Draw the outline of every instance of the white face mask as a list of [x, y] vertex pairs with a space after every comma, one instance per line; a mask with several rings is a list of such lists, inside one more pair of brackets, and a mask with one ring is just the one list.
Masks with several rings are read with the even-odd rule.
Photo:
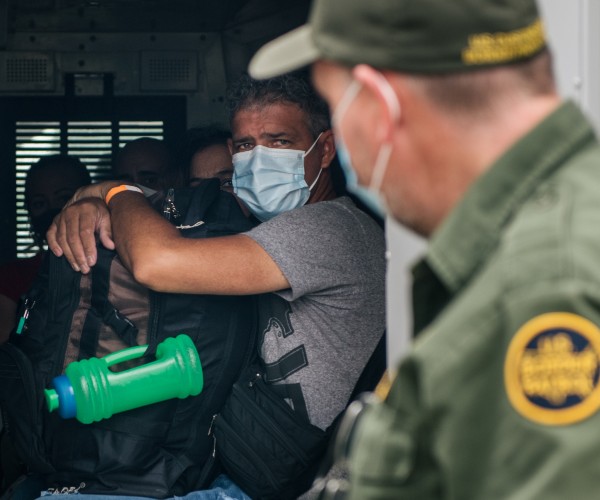
[[[380, 191], [392, 150], [392, 142], [387, 142], [381, 145], [373, 169], [369, 186], [365, 188], [359, 185], [356, 172], [352, 165], [350, 155], [340, 133], [341, 122], [343, 117], [358, 94], [363, 84], [354, 79], [345, 92], [332, 117], [332, 122], [336, 130], [336, 147], [341, 166], [345, 173], [348, 190], [353, 193], [372, 210], [383, 218], [386, 212], [386, 205]], [[381, 90], [394, 120], [400, 119], [400, 108], [398, 100], [389, 83], [381, 74], [380, 79], [382, 85]]]
[[233, 159], [234, 172], [232, 180], [235, 194], [245, 203], [250, 211], [261, 221], [265, 221], [281, 213], [304, 205], [310, 196], [310, 192], [320, 177], [321, 170], [309, 188], [305, 180], [304, 158], [312, 151], [322, 134], [321, 133], [306, 152], [299, 150], [272, 148], [261, 146], [255, 146], [252, 150], [234, 154]]

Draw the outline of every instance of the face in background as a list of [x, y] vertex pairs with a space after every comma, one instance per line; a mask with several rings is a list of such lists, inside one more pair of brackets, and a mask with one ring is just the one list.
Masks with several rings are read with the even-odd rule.
[[216, 177], [221, 181], [221, 188], [226, 191], [232, 192], [232, 177], [233, 173], [232, 156], [227, 144], [214, 144], [206, 147], [194, 154], [191, 160], [190, 168], [189, 185], [193, 187], [199, 184], [201, 180]]
[[32, 174], [28, 196], [28, 209], [30, 216], [35, 217], [40, 215], [49, 210], [61, 210], [73, 195], [78, 188], [82, 187], [81, 176], [72, 169], [68, 167], [60, 166], [53, 169], [47, 168], [36, 172]]
[[[316, 140], [310, 129], [306, 113], [297, 105], [293, 103], [278, 102], [266, 105], [257, 105], [240, 109], [233, 118], [231, 123], [232, 133], [231, 146], [233, 154], [249, 151], [259, 145], [276, 149], [290, 149], [308, 151]], [[312, 150], [304, 159], [305, 181], [310, 186], [318, 176], [321, 169], [328, 169], [335, 152], [332, 132], [326, 131], [320, 137]], [[322, 174], [311, 194], [309, 201], [318, 201], [330, 195], [332, 188], [329, 175]]]
[[33, 171], [29, 175], [27, 183], [26, 203], [30, 218], [33, 232], [38, 240], [44, 240], [47, 231], [53, 219], [61, 210], [73, 195], [77, 189], [92, 182], [84, 167], [76, 167], [66, 164], [52, 164]]
[[121, 180], [142, 185], [157, 190], [166, 189], [171, 182], [169, 175], [171, 164], [171, 158], [168, 150], [162, 141], [148, 138], [141, 138], [125, 145], [118, 154], [113, 170], [113, 177], [117, 180]]

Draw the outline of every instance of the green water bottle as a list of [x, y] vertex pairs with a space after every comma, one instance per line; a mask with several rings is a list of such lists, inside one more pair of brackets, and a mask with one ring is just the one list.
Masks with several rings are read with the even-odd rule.
[[110, 371], [109, 367], [127, 361], [142, 357], [146, 351], [147, 345], [133, 347], [117, 351], [101, 358], [91, 358], [70, 363], [65, 370], [65, 374], [54, 378], [52, 382], [52, 388], [45, 390], [46, 403], [50, 412], [58, 409], [61, 418], [77, 418], [80, 422], [87, 424], [108, 418], [117, 413], [173, 398], [184, 398], [197, 395], [203, 390], [203, 373], [198, 353], [191, 339], [183, 334], [173, 338], [168, 338], [158, 345], [156, 351], [156, 361], [118, 372]]

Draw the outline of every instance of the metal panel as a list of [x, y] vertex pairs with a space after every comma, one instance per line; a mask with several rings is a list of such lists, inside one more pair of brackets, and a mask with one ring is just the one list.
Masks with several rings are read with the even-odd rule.
[[[186, 93], [191, 97], [197, 97], [206, 103], [206, 71], [213, 71], [214, 59], [205, 61], [205, 53], [221, 43], [220, 33], [167, 33], [156, 37], [150, 33], [131, 34], [99, 33], [92, 35], [84, 33], [44, 33], [31, 37], [21, 34], [10, 34], [9, 39], [10, 52], [53, 54], [54, 94], [61, 95], [65, 94], [64, 75], [74, 73], [82, 75], [110, 74], [114, 76], [114, 95], [137, 95], [149, 92], [174, 93]], [[76, 80], [75, 95], [100, 95], [93, 87], [95, 83], [101, 86], [101, 82], [93, 82], [91, 78], [80, 78]], [[16, 94], [24, 91], [23, 87], [13, 88], [0, 87], [0, 91]], [[219, 75], [222, 70], [217, 68]], [[221, 81], [222, 86], [227, 82]]]
[[0, 49], [6, 49], [8, 30], [8, 0], [0, 0]]
[[411, 289], [412, 281], [410, 271], [411, 265], [424, 255], [426, 250], [426, 241], [402, 226], [391, 217], [387, 215], [386, 222], [387, 257], [388, 263], [386, 282], [387, 339], [387, 357], [388, 367], [391, 373], [395, 372], [398, 362], [408, 351], [412, 343], [412, 323]]
[[47, 53], [27, 52], [13, 51], [15, 52], [0, 52], [0, 91], [52, 91], [55, 87], [55, 66], [53, 56]]
[[198, 53], [193, 51], [141, 51], [140, 89], [143, 91], [195, 91], [198, 87]]
[[540, 7], [545, 24], [550, 47], [554, 56], [554, 65], [559, 91], [564, 97], [573, 99], [581, 105], [593, 121], [597, 129], [600, 130], [600, 98], [598, 90], [600, 86], [600, 34], [598, 28], [600, 24], [600, 3], [596, 0], [576, 0], [569, 2], [562, 0], [540, 0]]

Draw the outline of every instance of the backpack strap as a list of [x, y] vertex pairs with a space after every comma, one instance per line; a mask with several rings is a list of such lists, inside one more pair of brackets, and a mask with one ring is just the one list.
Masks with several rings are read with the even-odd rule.
[[87, 314], [81, 333], [79, 360], [96, 356], [101, 324], [109, 325], [121, 339], [129, 346], [136, 346], [138, 330], [134, 323], [116, 309], [108, 299], [111, 265], [116, 253], [98, 246], [98, 257], [96, 265], [92, 267], [91, 292], [91, 306], [99, 314]]
[[348, 404], [358, 398], [361, 393], [374, 391], [385, 372], [387, 364], [387, 354], [386, 333], [385, 330], [363, 370], [356, 384], [348, 402]]
[[[209, 211], [217, 199], [220, 192], [220, 184], [219, 179], [213, 178], [204, 180], [194, 188], [189, 194], [190, 198], [188, 207], [185, 211], [185, 215], [181, 218], [181, 223], [185, 225], [193, 225], [199, 220], [205, 220]], [[179, 205], [178, 199], [183, 195], [184, 190], [177, 190], [175, 193], [175, 204]]]
[[[203, 237], [218, 236], [241, 233], [249, 230], [256, 225], [256, 221], [251, 218], [245, 216], [236, 199], [232, 193], [221, 190], [218, 179], [207, 179], [192, 190], [189, 206], [182, 224], [191, 227], [199, 220], [208, 221], [201, 230]], [[193, 231], [181, 231], [184, 237], [197, 237]], [[181, 196], [177, 191], [175, 196]]]
[[340, 457], [336, 456], [336, 447], [338, 444], [340, 428], [348, 409], [353, 402], [358, 401], [362, 401], [368, 393], [373, 392], [384, 374], [387, 363], [387, 353], [386, 332], [385, 330], [376, 347], [364, 368], [356, 384], [347, 404], [346, 409], [339, 414], [326, 430], [328, 437], [328, 445], [325, 453], [321, 461], [315, 469], [315, 473], [312, 489], [320, 492], [319, 498], [321, 498], [324, 490], [327, 486], [327, 476], [329, 472]]

